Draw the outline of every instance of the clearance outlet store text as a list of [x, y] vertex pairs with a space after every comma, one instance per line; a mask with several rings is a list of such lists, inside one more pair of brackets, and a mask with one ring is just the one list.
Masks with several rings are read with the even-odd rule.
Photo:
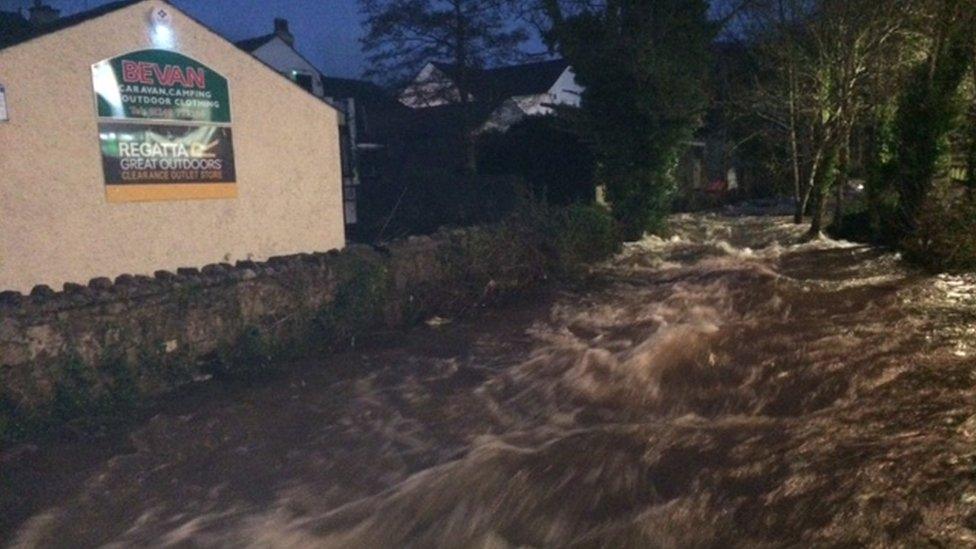
[[97, 63], [92, 68], [99, 120], [99, 135], [108, 201], [114, 202], [219, 198], [234, 198], [237, 192], [228, 86], [225, 78], [198, 62], [175, 52], [164, 50], [142, 50]]

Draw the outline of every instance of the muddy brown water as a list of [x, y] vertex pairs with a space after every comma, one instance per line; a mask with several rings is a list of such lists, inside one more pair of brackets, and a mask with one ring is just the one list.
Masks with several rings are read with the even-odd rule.
[[0, 465], [0, 539], [12, 547], [158, 546], [353, 547], [589, 547], [976, 546], [976, 277], [918, 274], [890, 252], [829, 240], [800, 244], [800, 230], [781, 218], [708, 214], [675, 216], [673, 239], [644, 239], [595, 271], [591, 284], [444, 325], [420, 328], [365, 349], [285, 367], [283, 374], [250, 387], [205, 383], [141, 419], [101, 436], [46, 442], [7, 453]]

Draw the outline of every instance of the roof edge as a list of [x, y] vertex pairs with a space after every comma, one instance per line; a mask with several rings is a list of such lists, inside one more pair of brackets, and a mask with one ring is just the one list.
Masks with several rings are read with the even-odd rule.
[[[19, 46], [54, 33], [71, 28], [141, 3], [152, 0], [120, 0], [61, 18], [30, 33], [23, 38], [6, 45], [0, 45], [0, 51]], [[169, 0], [157, 0], [166, 4], [175, 8]]]
[[84, 12], [80, 12], [65, 19], [71, 21], [64, 25], [52, 24], [47, 31], [34, 35], [15, 43], [0, 48], [0, 53], [16, 47], [22, 46], [51, 34], [70, 29], [75, 27], [125, 9], [145, 3], [158, 2], [165, 4], [241, 54], [254, 61], [279, 77], [294, 86], [304, 94], [308, 95], [318, 104], [326, 106], [337, 114], [342, 114], [339, 109], [320, 98], [310, 94], [296, 83], [279, 72], [275, 68], [240, 48], [233, 42], [197, 18], [181, 9], [169, 0], [121, 0], [114, 4], [109, 4]]

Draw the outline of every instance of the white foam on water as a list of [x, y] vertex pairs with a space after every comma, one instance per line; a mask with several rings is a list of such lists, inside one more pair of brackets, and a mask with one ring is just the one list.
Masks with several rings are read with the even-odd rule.
[[[395, 366], [348, 381], [348, 409], [336, 423], [351, 440], [375, 442], [374, 463], [359, 464], [379, 478], [370, 491], [296, 484], [281, 485], [266, 509], [243, 505], [191, 511], [165, 526], [160, 543], [292, 547], [514, 547], [586, 545], [621, 547], [770, 546], [857, 545], [865, 540], [898, 541], [887, 536], [924, 501], [910, 494], [914, 486], [934, 486], [940, 465], [954, 458], [960, 471], [971, 476], [971, 466], [956, 451], [971, 453], [976, 411], [933, 419], [925, 415], [950, 389], [927, 392], [926, 380], [976, 354], [976, 277], [967, 275], [920, 276], [900, 264], [898, 256], [827, 238], [804, 240], [805, 229], [785, 218], [684, 214], [672, 218], [672, 234], [628, 244], [618, 257], [598, 268], [602, 283], [588, 294], [569, 293], [527, 331], [525, 350], [505, 355], [511, 361], [492, 370], [478, 345], [448, 358], [431, 358], [399, 374]], [[950, 546], [968, 534], [943, 524], [963, 510], [941, 502], [909, 525]], [[165, 419], [141, 432], [140, 456], [119, 458], [85, 489], [96, 494], [114, 477], [159, 447]], [[21, 540], [45, 540], [67, 518], [44, 513], [25, 525]], [[167, 515], [163, 512], [138, 518], [121, 540], [136, 544]], [[431, 388], [474, 372], [473, 388], [452, 396]], [[329, 456], [313, 455], [304, 463], [312, 472], [329, 467]], [[487, 332], [485, 349], [503, 349], [512, 342]], [[438, 448], [441, 436], [460, 442], [460, 448]], [[412, 456], [428, 456], [421, 466], [407, 465]], [[961, 394], [958, 402], [976, 402], [976, 394]], [[960, 391], [970, 391], [967, 377], [960, 375]], [[950, 358], [931, 366], [931, 356]], [[309, 451], [297, 440], [295, 452]]]

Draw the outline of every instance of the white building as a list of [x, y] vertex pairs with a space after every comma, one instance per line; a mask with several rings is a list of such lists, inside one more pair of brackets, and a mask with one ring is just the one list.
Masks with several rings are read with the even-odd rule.
[[288, 21], [277, 17], [274, 21], [274, 32], [269, 34], [236, 42], [237, 46], [291, 79], [297, 84], [316, 96], [322, 98], [323, 92], [322, 78], [319, 70], [295, 49], [294, 44], [295, 40], [290, 31]]
[[[583, 89], [576, 81], [574, 71], [564, 59], [546, 61], [474, 71], [465, 78], [468, 82], [468, 101], [492, 104], [495, 108], [480, 130], [505, 130], [527, 116], [551, 114], [553, 105], [579, 106]], [[462, 78], [458, 67], [447, 63], [431, 62], [422, 69], [410, 84], [403, 89], [399, 97], [402, 103], [414, 109], [437, 107], [462, 102], [458, 83]]]

